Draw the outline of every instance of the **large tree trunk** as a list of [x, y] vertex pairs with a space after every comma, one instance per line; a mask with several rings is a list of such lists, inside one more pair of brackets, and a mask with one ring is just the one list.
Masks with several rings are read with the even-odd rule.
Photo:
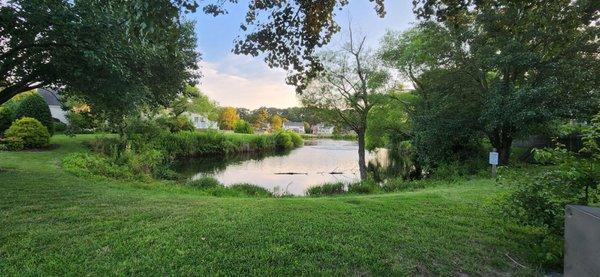
[[513, 139], [512, 135], [504, 130], [495, 130], [490, 137], [490, 142], [491, 140], [492, 145], [497, 151], [499, 155], [499, 165], [508, 165], [510, 161], [511, 150]]
[[361, 131], [357, 131], [358, 139], [358, 148], [359, 162], [358, 160], [359, 166], [360, 176], [361, 180], [365, 180], [367, 178], [367, 174], [365, 152], [365, 131], [363, 130], [359, 130]]

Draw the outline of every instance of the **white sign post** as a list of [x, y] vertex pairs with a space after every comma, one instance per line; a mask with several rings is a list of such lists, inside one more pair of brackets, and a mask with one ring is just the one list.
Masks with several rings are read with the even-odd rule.
[[496, 149], [494, 148], [492, 152], [489, 153], [489, 164], [492, 165], [492, 177], [494, 177], [495, 178], [497, 174], [497, 168], [499, 157]]

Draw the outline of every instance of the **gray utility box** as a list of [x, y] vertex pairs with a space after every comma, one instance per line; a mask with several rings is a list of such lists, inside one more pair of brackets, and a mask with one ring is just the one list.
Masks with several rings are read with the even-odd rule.
[[565, 276], [581, 277], [592, 276], [596, 277], [600, 275], [600, 208], [594, 208], [585, 206], [567, 205], [565, 211], [565, 249], [564, 272]]

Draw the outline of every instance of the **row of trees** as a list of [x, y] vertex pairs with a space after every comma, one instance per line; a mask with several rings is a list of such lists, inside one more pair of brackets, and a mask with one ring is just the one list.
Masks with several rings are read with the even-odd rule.
[[219, 120], [219, 127], [224, 130], [233, 130], [238, 122], [250, 123], [253, 129], [269, 131], [278, 131], [283, 129], [283, 123], [288, 120], [278, 114], [271, 115], [266, 108], [258, 109], [252, 113], [247, 113], [242, 116], [238, 113], [239, 109], [232, 107], [225, 107], [221, 109]]

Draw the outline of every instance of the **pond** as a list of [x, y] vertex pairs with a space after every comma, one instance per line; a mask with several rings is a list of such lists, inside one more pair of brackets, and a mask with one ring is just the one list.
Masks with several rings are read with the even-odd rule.
[[[297, 195], [304, 195], [309, 187], [329, 182], [339, 182], [350, 183], [360, 180], [358, 165], [358, 144], [353, 141], [319, 139], [306, 141], [304, 146], [293, 150], [288, 153], [272, 155], [258, 154], [249, 154], [221, 157], [206, 157], [182, 161], [177, 166], [177, 171], [193, 179], [197, 179], [204, 176], [210, 176], [215, 178], [225, 185], [244, 183], [256, 184], [273, 192]], [[368, 153], [367, 157], [372, 160], [382, 156], [375, 153]]]

